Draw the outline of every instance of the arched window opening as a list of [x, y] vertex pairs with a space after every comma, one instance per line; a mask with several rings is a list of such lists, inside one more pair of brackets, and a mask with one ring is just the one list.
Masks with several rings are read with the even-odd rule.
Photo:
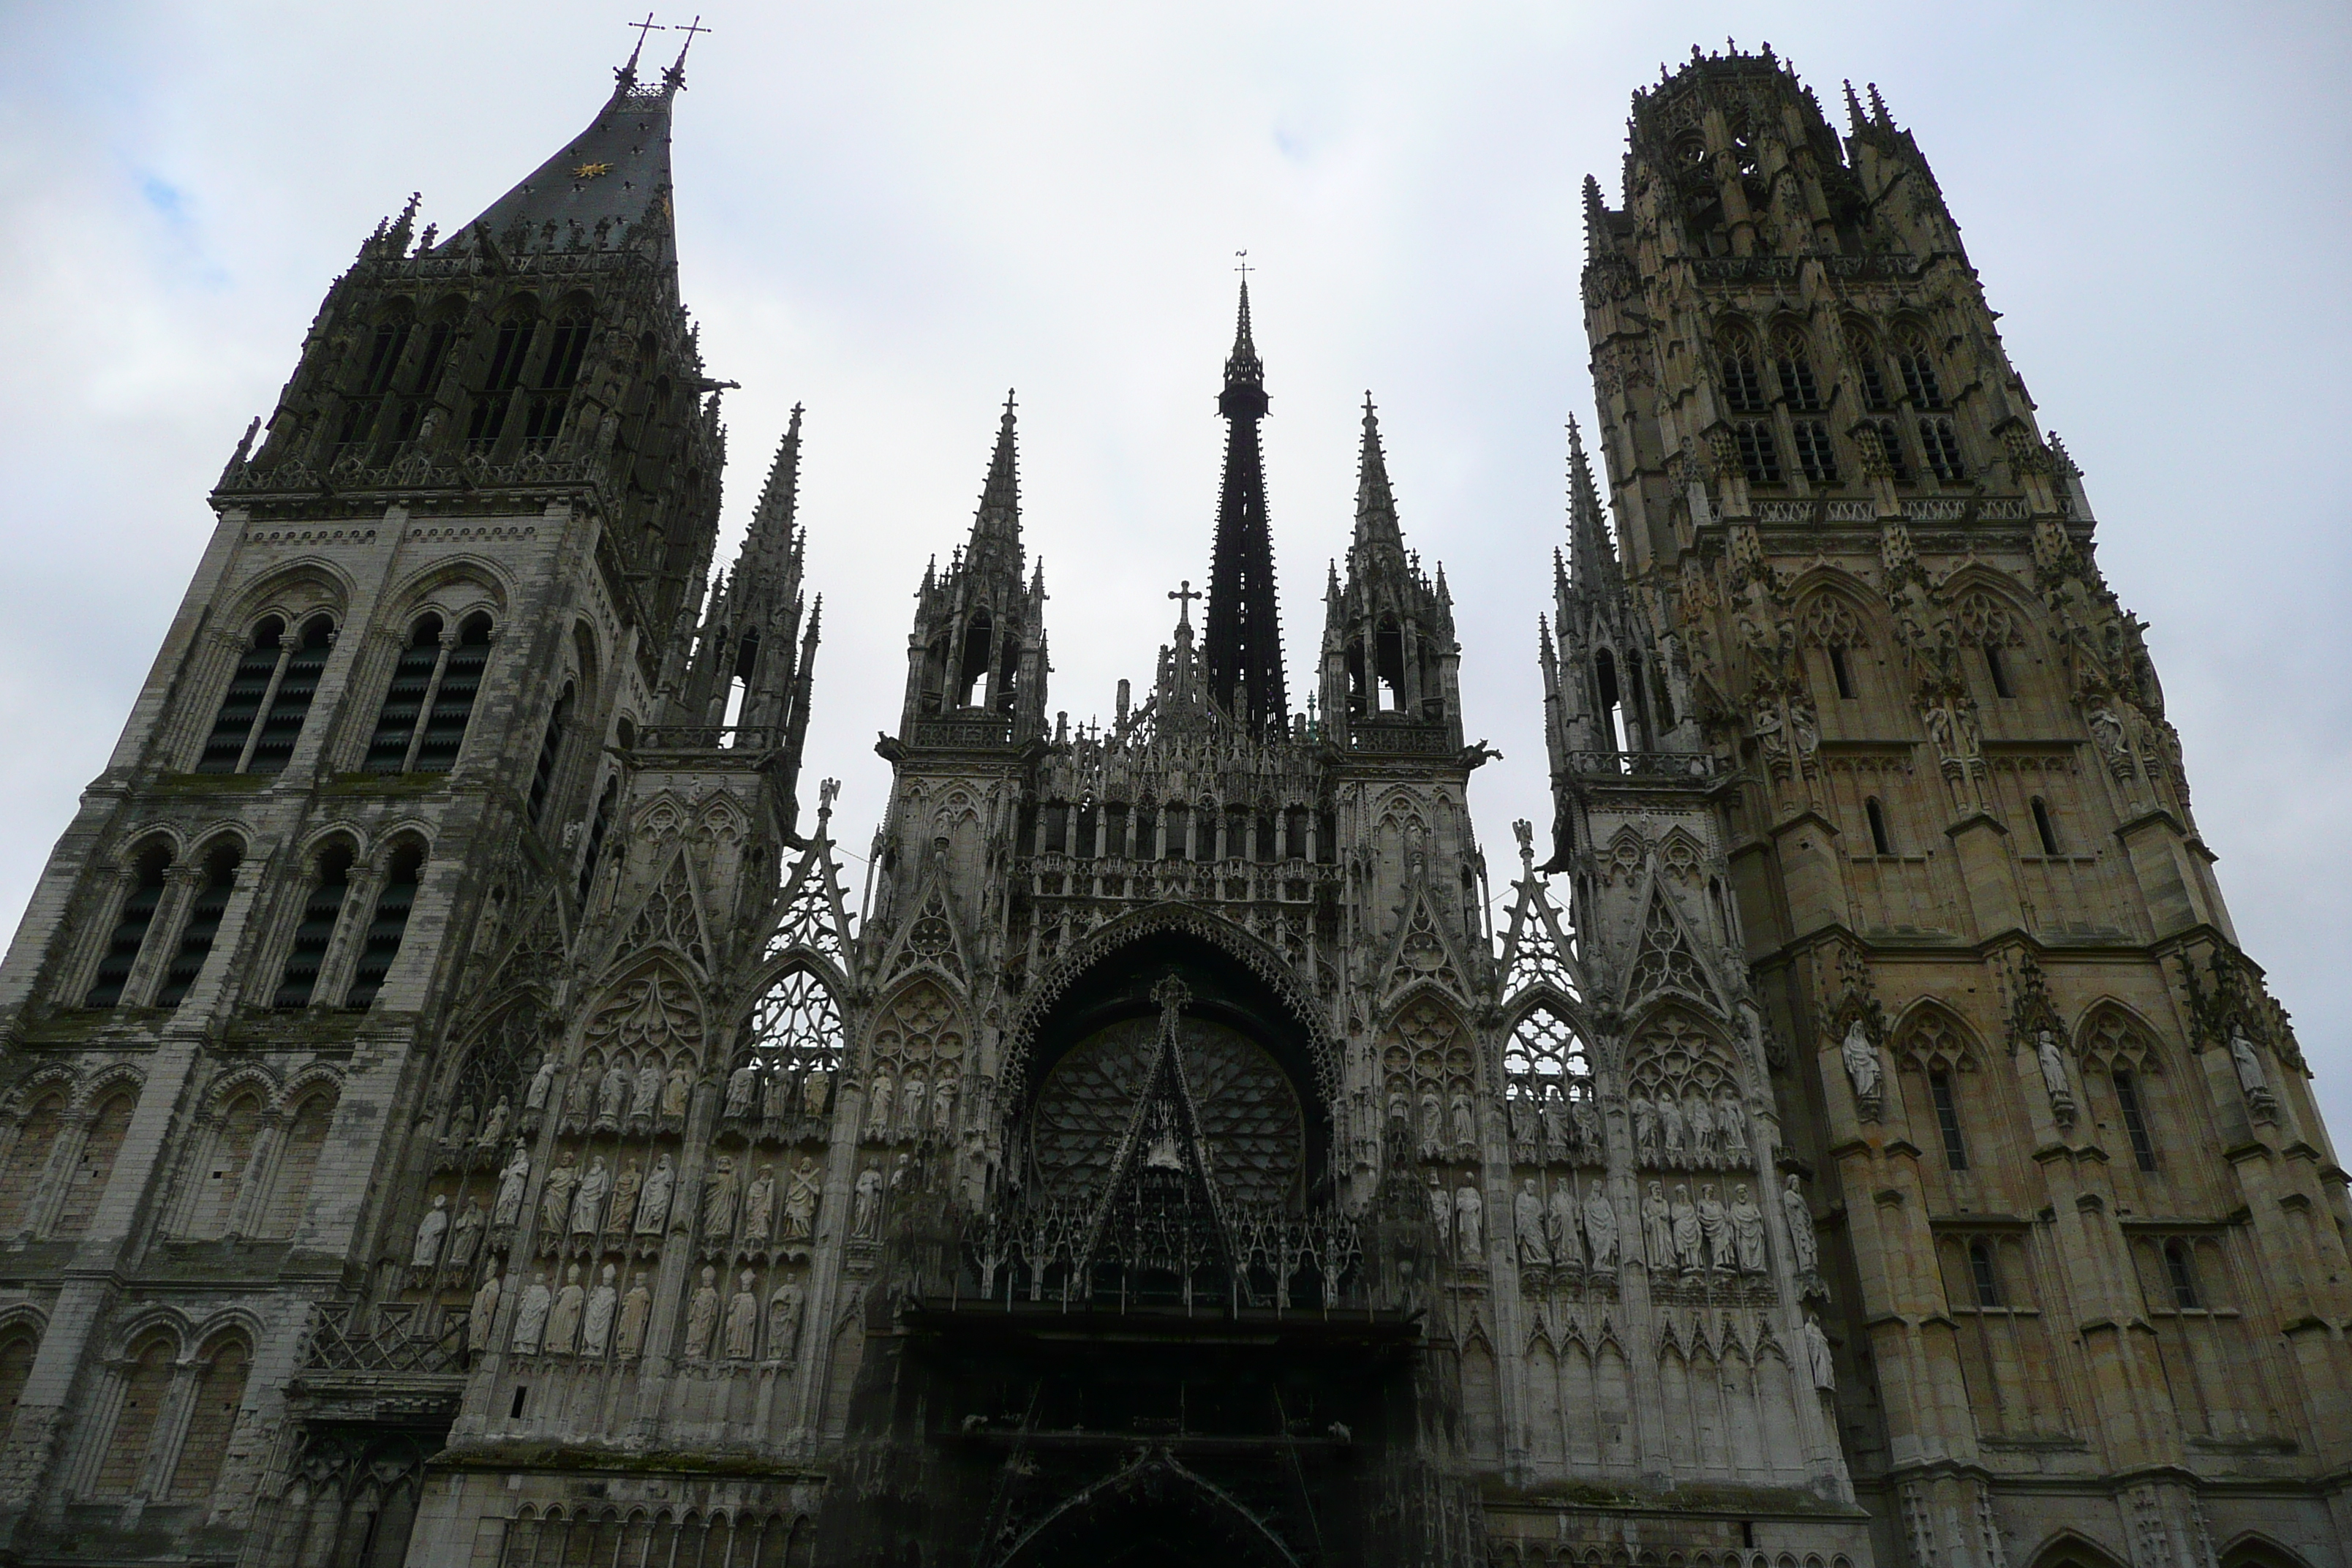
[[1958, 1108], [1954, 1084], [1948, 1071], [1937, 1068], [1928, 1074], [1930, 1092], [1948, 1170], [1956, 1172], [1969, 1169], [1969, 1160]]
[[104, 1194], [135, 1108], [136, 1096], [126, 1089], [107, 1100], [91, 1118], [84, 1136], [81, 1149], [69, 1174], [68, 1187], [54, 1230], [60, 1237], [77, 1236], [86, 1231]]
[[469, 449], [484, 453], [493, 447], [501, 432], [516, 389], [521, 385], [526, 363], [539, 324], [534, 316], [519, 310], [501, 322], [496, 337], [489, 371], [469, 418], [467, 436]]
[[2061, 847], [2052, 816], [2043, 798], [2037, 796], [2031, 801], [2031, 807], [2042, 854], [2049, 857], [2055, 857], [2061, 854]]
[[606, 781], [593, 815], [578, 875], [577, 896], [584, 900], [588, 894], [613, 818], [617, 808], [618, 777], [610, 777]]
[[2187, 1244], [2179, 1240], [2166, 1242], [2163, 1251], [2174, 1307], [2184, 1310], [2197, 1310], [2201, 1304], [2195, 1272]]
[[369, 773], [397, 773], [407, 770], [420, 715], [432, 689], [442, 655], [442, 623], [437, 616], [426, 615], [417, 621], [397, 661], [384, 696], [363, 766]]
[[1762, 413], [1767, 406], [1754, 347], [1742, 333], [1728, 334], [1720, 344], [1724, 399], [1730, 411], [1740, 413]]
[[590, 334], [590, 325], [584, 318], [570, 313], [556, 320], [536, 392], [530, 399], [526, 416], [524, 445], [526, 451], [545, 451], [551, 447], [562, 424], [571, 389], [574, 386]]
[[1916, 331], [1909, 331], [1899, 336], [1896, 345], [1897, 366], [1907, 395], [1915, 406], [1923, 410], [1937, 410], [1944, 406], [1939, 380], [1934, 361], [1923, 336]]
[[989, 673], [991, 650], [992, 646], [992, 624], [987, 610], [975, 613], [967, 626], [956, 687], [955, 707], [972, 708], [980, 705], [980, 685]]
[[37, 1348], [37, 1339], [32, 1334], [19, 1331], [0, 1342], [0, 1430], [5, 1430], [11, 1425], [28, 1379]]
[[297, 1110], [287, 1132], [272, 1179], [267, 1212], [259, 1226], [260, 1237], [276, 1240], [292, 1237], [306, 1210], [308, 1194], [329, 1132], [336, 1100], [331, 1093], [315, 1093]]
[[4, 1170], [0, 1170], [0, 1236], [15, 1236], [30, 1227], [32, 1205], [47, 1169], [62, 1126], [66, 1100], [60, 1091], [43, 1095], [26, 1115]]
[[254, 737], [249, 752], [241, 761], [241, 770], [258, 774], [276, 774], [287, 765], [306, 721], [334, 639], [334, 622], [324, 615], [305, 623], [299, 644], [285, 649], [257, 734]]
[[1867, 820], [1874, 855], [1890, 856], [1895, 853], [1888, 829], [1886, 818], [1882, 804], [1876, 797], [1868, 797], [1864, 803]]
[[1922, 417], [1918, 422], [1918, 431], [1923, 451], [1928, 466], [1940, 482], [1961, 483], [1968, 478], [1953, 423], [1948, 417]]
[[791, 1103], [807, 1103], [804, 1080], [810, 1073], [833, 1074], [840, 1066], [844, 1030], [840, 1013], [828, 987], [814, 973], [798, 968], [777, 978], [753, 1007], [748, 1030], [752, 1058], [765, 1072], [785, 1074], [792, 1081]]
[[246, 1387], [251, 1357], [241, 1342], [230, 1340], [215, 1349], [199, 1372], [178, 1458], [166, 1494], [171, 1502], [187, 1504], [207, 1503], [218, 1480]]
[[1818, 411], [1825, 407], [1806, 346], [1801, 336], [1793, 332], [1781, 332], [1775, 339], [1775, 364], [1782, 395], [1795, 410], [1809, 412]]
[[384, 881], [378, 893], [345, 1005], [348, 1009], [360, 1010], [368, 1007], [375, 998], [399, 952], [415, 900], [424, 858], [423, 847], [405, 844], [394, 852]]
[[348, 396], [337, 435], [337, 452], [362, 447], [370, 438], [412, 331], [413, 321], [405, 316], [378, 323], [368, 341], [356, 386]]
[[1793, 423], [1792, 433], [1801, 469], [1810, 482], [1823, 484], [1840, 483], [1841, 475], [1831, 435], [1826, 423], [1816, 420], [1798, 420]]
[[2011, 699], [2015, 696], [2003, 651], [1997, 642], [1987, 640], [1982, 646], [1984, 659], [1990, 679], [1996, 696], [2004, 700]]
[[174, 1007], [184, 999], [201, 973], [219, 931], [241, 859], [241, 846], [232, 841], [215, 849], [205, 866], [205, 878], [183, 921], [178, 946], [166, 971], [156, 999], [158, 1006]]
[[933, 639], [924, 649], [919, 701], [920, 711], [935, 714], [940, 711], [946, 698], [950, 651], [950, 639], [943, 635]]
[[1599, 705], [1602, 714], [1604, 736], [1612, 750], [1620, 755], [1630, 751], [1623, 699], [1613, 656], [1608, 648], [1602, 648], [1594, 655], [1594, 671]]
[[1836, 693], [1841, 700], [1855, 700], [1857, 692], [1851, 671], [1847, 649], [1843, 645], [1832, 644], [1825, 649], [1833, 678]]
[[141, 853], [135, 861], [134, 880], [123, 902], [84, 1005], [96, 1008], [118, 1005], [158, 910], [165, 886], [165, 873], [173, 861], [168, 847], [154, 846]]
[[310, 1005], [349, 889], [349, 873], [355, 858], [352, 846], [340, 841], [322, 850], [317, 860], [317, 879], [309, 891], [280, 983], [272, 999], [278, 1008], [299, 1008]]
[[202, 773], [234, 773], [241, 770], [254, 725], [268, 700], [284, 655], [284, 622], [272, 616], [258, 623], [250, 644], [240, 655], [195, 771]]
[[1990, 1247], [1983, 1240], [1970, 1240], [1967, 1248], [1977, 1305], [1981, 1308], [1998, 1308], [2003, 1304], [1999, 1278]]
[[756, 627], [745, 633], [739, 644], [729, 679], [728, 696], [722, 718], [722, 725], [730, 730], [740, 725], [751, 682], [757, 668], [761, 642]]
[[427, 410], [433, 405], [437, 382], [454, 331], [452, 322], [446, 319], [431, 324], [425, 344], [409, 384], [408, 395], [402, 399], [393, 434], [394, 440], [404, 443], [416, 437]]
[[575, 689], [568, 682], [551, 710], [535, 764], [528, 803], [528, 817], [534, 826], [541, 822], [553, 781], [568, 727]]
[[488, 658], [492, 630], [490, 616], [478, 613], [462, 623], [457, 646], [445, 651], [429, 714], [409, 771], [426, 773], [446, 773], [455, 765]]
[[2131, 1068], [2119, 1066], [2114, 1069], [2112, 1076], [2119, 1113], [2134, 1152], [2136, 1163], [2140, 1171], [2153, 1173], [2158, 1167], [2150, 1133], [2142, 1106], [2140, 1089], [2135, 1072]]
[[1538, 1126], [1549, 1114], [1564, 1129], [1582, 1119], [1577, 1107], [1591, 1109], [1593, 1094], [1589, 1049], [1566, 1019], [1550, 1007], [1538, 1005], [1521, 1018], [1506, 1045], [1504, 1057], [1507, 1107], [1529, 1112]]
[[1732, 422], [1731, 429], [1737, 456], [1746, 477], [1750, 482], [1779, 483], [1784, 479], [1770, 423], [1763, 420], [1739, 420]]
[[256, 1096], [240, 1094], [223, 1113], [206, 1158], [193, 1176], [198, 1186], [186, 1230], [189, 1236], [205, 1240], [225, 1235], [247, 1176], [261, 1122], [261, 1106]]
[[1866, 325], [1855, 321], [1845, 324], [1847, 348], [1856, 370], [1863, 406], [1871, 412], [1885, 412], [1893, 409], [1893, 401], [1884, 372], [1877, 342]]
[[100, 1498], [126, 1498], [138, 1490], [173, 1375], [173, 1346], [168, 1335], [159, 1333], [144, 1341], [132, 1354], [129, 1368], [122, 1375], [121, 1403], [92, 1490]]
[[1378, 708], [1380, 711], [1401, 712], [1405, 708], [1403, 636], [1394, 620], [1383, 619], [1374, 634], [1374, 672], [1378, 691]]

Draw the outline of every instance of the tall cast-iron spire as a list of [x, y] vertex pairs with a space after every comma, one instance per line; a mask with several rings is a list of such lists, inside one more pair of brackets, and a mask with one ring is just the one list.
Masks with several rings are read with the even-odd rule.
[[1210, 691], [1224, 710], [1253, 729], [1283, 728], [1287, 724], [1286, 693], [1258, 423], [1269, 408], [1261, 363], [1252, 338], [1246, 277], [1241, 288], [1236, 337], [1217, 405], [1229, 428], [1206, 610], [1203, 657]]

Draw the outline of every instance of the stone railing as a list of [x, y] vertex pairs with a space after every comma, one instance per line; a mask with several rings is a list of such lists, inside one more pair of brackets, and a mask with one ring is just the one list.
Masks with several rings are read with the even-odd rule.
[[663, 725], [639, 729], [633, 750], [638, 752], [733, 751], [747, 755], [760, 755], [782, 745], [785, 733], [780, 727], [761, 726], [717, 727]]
[[1353, 753], [1422, 756], [1445, 756], [1458, 750], [1446, 724], [1412, 721], [1351, 721], [1348, 731], [1348, 750]]
[[1713, 783], [1720, 774], [1719, 760], [1708, 753], [1622, 752], [1601, 751], [1579, 751], [1567, 753], [1568, 770], [1577, 777], [1594, 780], [1657, 781], [1705, 784]]
[[1011, 746], [1013, 739], [1013, 726], [1011, 718], [992, 714], [918, 720], [909, 742], [917, 747], [960, 749]]

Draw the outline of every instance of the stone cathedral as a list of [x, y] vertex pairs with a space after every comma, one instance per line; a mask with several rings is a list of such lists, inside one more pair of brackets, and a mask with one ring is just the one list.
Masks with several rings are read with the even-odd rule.
[[1583, 294], [1600, 424], [1569, 436], [1567, 512], [1538, 649], [1554, 816], [1488, 865], [1467, 814], [1472, 777], [1496, 754], [1463, 728], [1466, 651], [1443, 571], [1409, 548], [1369, 399], [1352, 526], [1308, 669], [1285, 665], [1260, 432], [1270, 401], [1244, 290], [1215, 406], [1226, 438], [1205, 595], [1181, 589], [1156, 666], [1083, 723], [1049, 707], [1045, 582], [1024, 552], [1013, 403], [1004, 404], [969, 533], [919, 581], [901, 710], [877, 726], [894, 784], [863, 876], [845, 872], [830, 785], [801, 777], [820, 645], [792, 417], [735, 562], [713, 576], [726, 431], [680, 293], [669, 139], [683, 70], [627, 68], [588, 128], [475, 220], [447, 233], [387, 219], [329, 290], [280, 400], [220, 475], [211, 542], [114, 752], [57, 846], [0, 973], [0, 1562], [393, 1568], [1492, 1564], [1512, 1568], [2343, 1568], [2352, 1531], [2352, 1211], [2289, 1023], [2232, 935], [2140, 627], [2100, 574], [2083, 475], [2041, 426], [1914, 136], [1847, 89], [1843, 134], [1771, 51], [1699, 56], [1634, 97], [1619, 205], [1586, 180]]

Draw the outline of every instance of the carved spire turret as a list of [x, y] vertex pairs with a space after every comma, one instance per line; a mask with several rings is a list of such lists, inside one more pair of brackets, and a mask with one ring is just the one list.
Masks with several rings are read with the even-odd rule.
[[1287, 699], [1258, 423], [1268, 410], [1263, 366], [1253, 340], [1245, 276], [1241, 289], [1235, 341], [1225, 365], [1225, 384], [1217, 403], [1228, 425], [1228, 436], [1206, 610], [1202, 654], [1211, 694], [1237, 721], [1255, 731], [1286, 728]]

